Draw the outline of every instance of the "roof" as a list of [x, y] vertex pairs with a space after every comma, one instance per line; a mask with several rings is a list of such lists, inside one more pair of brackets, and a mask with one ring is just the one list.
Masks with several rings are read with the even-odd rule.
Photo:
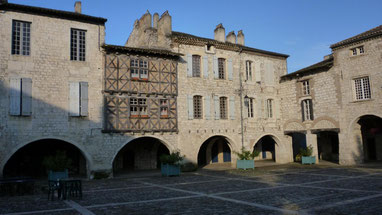
[[173, 31], [172, 33], [172, 37], [176, 43], [177, 42], [184, 44], [197, 45], [213, 45], [217, 48], [235, 51], [243, 51], [254, 52], [268, 55], [286, 58], [290, 56], [289, 55], [273, 52], [257, 49], [237, 44], [235, 44], [227, 42], [221, 42], [216, 40], [195, 36], [193, 35], [180, 32]]
[[107, 19], [103, 18], [86, 15], [79, 13], [66, 11], [51, 9], [44, 8], [31, 6], [22, 5], [9, 3], [0, 3], [0, 10], [12, 11], [25, 13], [37, 15], [46, 16], [56, 18], [65, 19], [83, 22], [94, 24], [100, 24], [104, 25], [107, 20]]
[[172, 58], [181, 56], [182, 54], [169, 51], [169, 50], [160, 49], [156, 49], [150, 48], [151, 49], [142, 48], [138, 48], [122, 46], [112, 45], [104, 44], [106, 45], [103, 45], [104, 50], [109, 53], [111, 52], [126, 53], [132, 53], [144, 55], [144, 54], [149, 55], [161, 56], [168, 57]]
[[333, 49], [347, 45], [353, 43], [368, 39], [374, 38], [382, 35], [382, 25], [379, 26], [362, 33], [355, 36], [339, 42], [334, 44], [329, 47]]
[[320, 72], [329, 70], [333, 65], [333, 61], [334, 61], [333, 55], [331, 55], [328, 57], [329, 58], [322, 61], [307, 67], [294, 72], [283, 76], [281, 76], [281, 81], [283, 81], [299, 77], [306, 75], [314, 74]]

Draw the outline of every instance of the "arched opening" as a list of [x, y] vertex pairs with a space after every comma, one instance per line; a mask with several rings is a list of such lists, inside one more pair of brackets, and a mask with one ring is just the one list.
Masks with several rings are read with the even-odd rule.
[[338, 163], [339, 161], [339, 142], [338, 133], [333, 131], [321, 131], [317, 133], [317, 140], [318, 156], [320, 160], [323, 160]]
[[307, 147], [306, 140], [306, 135], [303, 133], [294, 132], [289, 134], [292, 138], [293, 156], [294, 163], [301, 160], [296, 160], [296, 156], [300, 153], [300, 149], [305, 149]]
[[113, 162], [113, 172], [116, 174], [122, 174], [130, 171], [137, 170], [141, 170], [160, 169], [160, 163], [159, 159], [162, 154], [170, 154], [169, 149], [158, 139], [150, 137], [141, 137], [133, 140], [124, 146], [118, 153], [115, 158]]
[[71, 166], [68, 170], [70, 176], [75, 176], [86, 177], [87, 171], [87, 166], [85, 158], [79, 149], [75, 146], [67, 142], [61, 140], [53, 139], [43, 139], [28, 144], [21, 148], [13, 154], [4, 167], [3, 173], [4, 177], [17, 177], [21, 176], [36, 177], [43, 177], [47, 176], [47, 170], [43, 164], [43, 160], [47, 157], [56, 155], [57, 151], [61, 151], [65, 152], [66, 156], [71, 160]]
[[371, 161], [382, 160], [382, 118], [372, 115], [365, 115], [360, 118], [357, 123], [360, 125], [361, 132], [362, 136], [362, 140], [363, 146], [362, 146], [364, 154], [364, 161]]
[[202, 145], [199, 150], [198, 157], [198, 166], [201, 167], [205, 166], [212, 163], [230, 163], [231, 161], [231, 151], [229, 142], [227, 138], [223, 136], [215, 136], [206, 140]]
[[267, 135], [263, 137], [255, 144], [254, 149], [255, 150], [260, 151], [260, 154], [258, 158], [260, 160], [269, 160], [276, 161], [276, 155], [275, 148], [277, 143], [276, 142], [272, 136], [268, 135]]

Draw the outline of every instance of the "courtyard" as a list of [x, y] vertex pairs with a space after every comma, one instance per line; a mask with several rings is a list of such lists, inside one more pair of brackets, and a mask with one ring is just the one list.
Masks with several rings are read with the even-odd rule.
[[[195, 172], [184, 173], [179, 177], [161, 177], [159, 171], [149, 172], [139, 172], [119, 176], [113, 179], [89, 180], [83, 180], [83, 199], [73, 198], [66, 200], [60, 200], [48, 201], [47, 194], [42, 190], [37, 190], [33, 195], [13, 196], [0, 196], [0, 214], [382, 214], [382, 170], [381, 166], [346, 167], [327, 165], [302, 166], [298, 164], [283, 165], [259, 167], [254, 170], [199, 170]], [[41, 181], [41, 189], [45, 182]]]

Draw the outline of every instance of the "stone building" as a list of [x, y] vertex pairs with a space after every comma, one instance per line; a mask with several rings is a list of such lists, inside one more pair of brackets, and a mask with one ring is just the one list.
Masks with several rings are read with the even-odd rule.
[[[243, 31], [225, 33], [222, 23], [216, 26], [214, 40], [172, 30], [172, 18], [168, 12], [152, 15], [148, 12], [135, 22], [133, 30], [124, 46], [105, 44], [105, 19], [81, 14], [81, 2], [76, 2], [74, 12], [69, 12], [15, 4], [1, 1], [0, 12], [0, 57], [0, 175], [9, 176], [26, 175], [43, 176], [46, 170], [41, 166], [43, 158], [59, 150], [64, 151], [72, 160], [71, 174], [85, 175], [91, 178], [98, 172], [110, 175], [132, 169], [154, 169], [158, 167], [160, 155], [178, 150], [186, 156], [186, 161], [202, 166], [214, 163], [224, 163], [234, 166], [236, 158], [234, 152], [243, 148], [262, 151], [259, 159], [271, 159], [278, 163], [292, 162], [296, 151], [301, 144], [314, 145], [316, 155], [323, 159], [339, 160], [341, 164], [349, 164], [363, 160], [364, 152], [367, 159], [381, 157], [380, 142], [380, 115], [381, 95], [378, 86], [381, 82], [380, 71], [380, 28], [333, 45], [333, 53], [322, 62], [288, 75], [286, 60], [288, 55], [246, 47]], [[370, 154], [374, 146], [377, 154]], [[301, 104], [304, 111], [301, 120]]]
[[316, 158], [338, 162], [342, 164], [357, 164], [365, 161], [382, 160], [382, 124], [381, 93], [382, 74], [381, 70], [382, 58], [382, 25], [370, 30], [332, 45], [332, 54], [325, 56], [323, 61], [308, 67], [281, 77], [283, 120], [283, 129], [285, 133], [293, 137], [294, 156], [302, 141], [303, 145], [306, 137], [306, 144], [313, 147]]

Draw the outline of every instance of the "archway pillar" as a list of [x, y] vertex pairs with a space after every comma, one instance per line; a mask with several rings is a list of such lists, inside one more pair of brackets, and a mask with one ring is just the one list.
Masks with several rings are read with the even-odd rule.
[[313, 150], [313, 152], [312, 156], [315, 156], [316, 162], [317, 163], [319, 163], [318, 149], [317, 138], [317, 134], [312, 133], [312, 131], [308, 131], [306, 135], [307, 147], [311, 146]]

